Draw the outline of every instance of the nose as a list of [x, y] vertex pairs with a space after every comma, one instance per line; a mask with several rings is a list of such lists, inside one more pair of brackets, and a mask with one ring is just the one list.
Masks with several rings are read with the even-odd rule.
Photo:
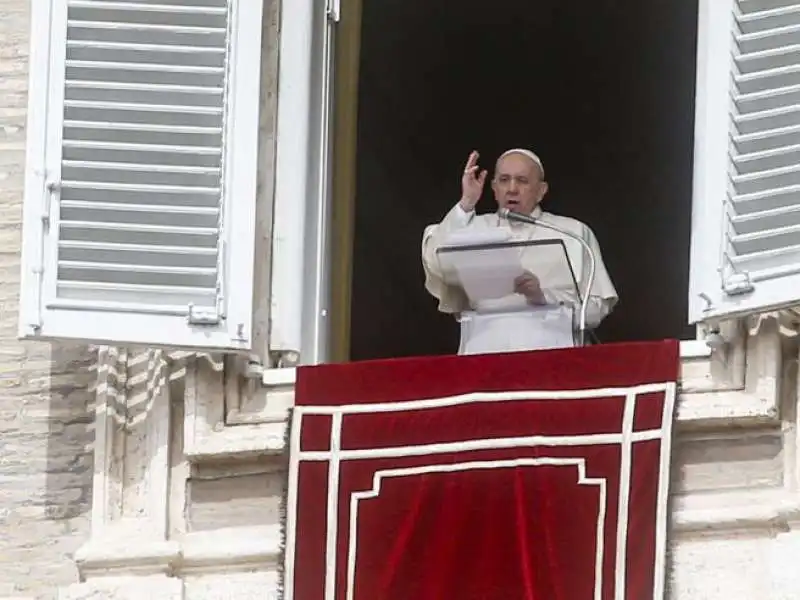
[[518, 190], [518, 185], [516, 179], [512, 178], [509, 182], [508, 188], [508, 192], [512, 194], [516, 194]]

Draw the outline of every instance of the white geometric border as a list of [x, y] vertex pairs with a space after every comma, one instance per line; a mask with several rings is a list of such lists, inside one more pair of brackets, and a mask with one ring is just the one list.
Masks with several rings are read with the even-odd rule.
[[[664, 596], [668, 486], [674, 404], [676, 397], [676, 382], [664, 382], [622, 387], [575, 390], [541, 391], [481, 392], [429, 399], [398, 402], [328, 406], [295, 406], [290, 443], [286, 552], [285, 557], [285, 600], [294, 600], [294, 552], [296, 541], [296, 524], [297, 488], [300, 463], [304, 461], [329, 461], [328, 468], [325, 595], [323, 600], [334, 600], [337, 568], [336, 544], [338, 532], [337, 505], [341, 461], [385, 457], [404, 457], [485, 449], [546, 446], [620, 445], [621, 457], [620, 463], [614, 600], [626, 600], [626, 548], [632, 453], [632, 443], [660, 438], [659, 484], [657, 496], [656, 532], [653, 599], [658, 600]], [[475, 403], [523, 400], [573, 400], [624, 396], [625, 401], [621, 431], [586, 435], [564, 436], [536, 436], [357, 450], [341, 450], [341, 440], [344, 414], [360, 414], [384, 412], [403, 412]], [[305, 415], [330, 415], [332, 419], [329, 451], [301, 451], [302, 420]], [[633, 432], [637, 396], [659, 392], [664, 394], [661, 428]]]
[[607, 480], [603, 478], [587, 478], [585, 458], [568, 458], [542, 457], [540, 458], [522, 458], [506, 460], [476, 461], [451, 464], [437, 464], [406, 468], [381, 470], [374, 473], [372, 489], [351, 493], [349, 531], [346, 600], [354, 600], [354, 589], [357, 549], [357, 527], [359, 501], [379, 497], [383, 479], [395, 478], [434, 473], [450, 473], [471, 470], [545, 466], [577, 466], [578, 474], [577, 484], [598, 486], [600, 496], [596, 527], [595, 591], [594, 600], [602, 600], [602, 569], [604, 553], [604, 534], [607, 505]]

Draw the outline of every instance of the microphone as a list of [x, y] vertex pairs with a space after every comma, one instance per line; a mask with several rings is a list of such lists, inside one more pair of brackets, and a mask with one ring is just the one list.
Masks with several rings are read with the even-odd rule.
[[596, 272], [596, 257], [589, 243], [581, 236], [557, 226], [551, 223], [545, 222], [532, 216], [513, 211], [507, 208], [500, 208], [497, 213], [500, 218], [510, 221], [514, 221], [533, 225], [537, 225], [558, 232], [579, 242], [588, 254], [590, 266], [588, 280], [583, 294], [580, 294], [579, 333], [579, 341], [581, 346], [585, 344], [586, 326], [586, 314], [588, 306], [589, 295], [594, 283]]

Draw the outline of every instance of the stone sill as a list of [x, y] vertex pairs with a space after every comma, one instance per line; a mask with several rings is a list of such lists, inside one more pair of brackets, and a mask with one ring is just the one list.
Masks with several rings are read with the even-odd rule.
[[[710, 365], [713, 361], [711, 348], [703, 341], [681, 342], [681, 356], [684, 369], [690, 364], [691, 375], [684, 376], [680, 382], [676, 419], [678, 427], [685, 429], [773, 425], [779, 422], [777, 386], [780, 357], [775, 345], [766, 340], [760, 349], [761, 363], [768, 365], [769, 371], [754, 378], [743, 388], [733, 385], [709, 388], [709, 382], [714, 383]], [[266, 370], [263, 377], [264, 405], [270, 407], [260, 420], [256, 418], [248, 422], [227, 423], [223, 422], [208, 423], [191, 411], [187, 414], [185, 455], [191, 461], [217, 460], [283, 453], [286, 447], [287, 413], [293, 401], [293, 389], [296, 373], [294, 368]], [[756, 353], [748, 359], [756, 362]]]
[[136, 535], [109, 535], [94, 539], [79, 549], [74, 557], [82, 577], [113, 576], [119, 574], [143, 576], [164, 575], [179, 575], [198, 572], [240, 571], [276, 569], [280, 560], [281, 550], [281, 535], [280, 526], [263, 526], [227, 528], [204, 532], [191, 532], [172, 540], [159, 541], [143, 540], [137, 544]]
[[800, 517], [800, 496], [795, 492], [781, 488], [724, 492], [716, 492], [673, 497], [670, 531], [679, 534], [726, 532], [768, 528], [777, 531], [787, 531]]

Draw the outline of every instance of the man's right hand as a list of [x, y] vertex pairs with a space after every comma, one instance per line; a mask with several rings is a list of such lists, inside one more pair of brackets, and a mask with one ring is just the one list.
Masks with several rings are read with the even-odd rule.
[[542, 305], [546, 304], [546, 300], [542, 291], [538, 277], [526, 270], [521, 276], [517, 277], [514, 281], [514, 288], [515, 292], [523, 295], [529, 304], [536, 305]]
[[478, 151], [473, 151], [470, 155], [465, 167], [462, 179], [462, 196], [459, 203], [462, 209], [466, 212], [471, 212], [480, 199], [484, 187], [487, 174], [487, 170], [480, 170], [477, 163], [479, 156]]

